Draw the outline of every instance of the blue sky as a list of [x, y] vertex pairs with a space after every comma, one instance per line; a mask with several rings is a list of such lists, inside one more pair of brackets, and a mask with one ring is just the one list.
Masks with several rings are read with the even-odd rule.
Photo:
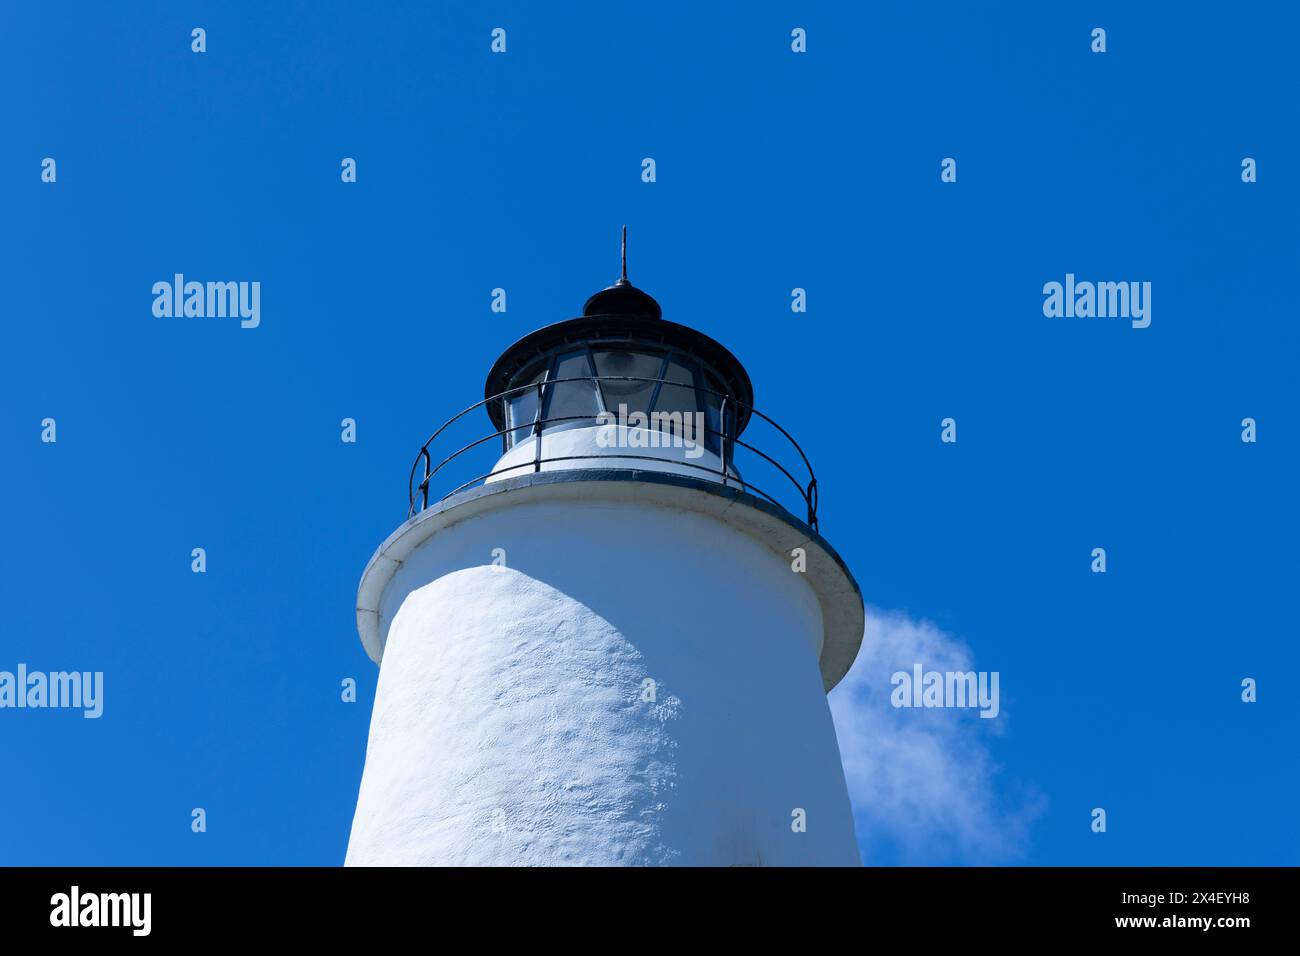
[[[870, 605], [939, 631], [1001, 677], [1003, 718], [960, 722], [950, 773], [983, 775], [974, 821], [1004, 835], [998, 846], [954, 839], [949, 823], [911, 844], [869, 805], [858, 809], [871, 863], [1294, 864], [1300, 861], [1296, 697], [1296, 237], [1294, 9], [1117, 4], [661, 4], [49, 3], [0, 10], [0, 201], [6, 345], [0, 352], [0, 503], [6, 546], [0, 552], [0, 668], [104, 670], [105, 716], [92, 722], [71, 711], [0, 711], [0, 864], [339, 864], [344, 857], [377, 673], [354, 633], [354, 590], [367, 557], [404, 517], [406, 470], [433, 426], [479, 397], [489, 363], [520, 334], [578, 313], [586, 296], [617, 277], [617, 227], [630, 225], [630, 274], [675, 319], [727, 343], [755, 380], [757, 403], [795, 433], [819, 472], [822, 530], [854, 570]], [[153, 317], [151, 285], [174, 275], [262, 282], [261, 325]], [[1065, 277], [1152, 282], [1152, 324], [1043, 317], [1042, 285]], [[940, 444], [939, 421], [957, 419], [958, 444]], [[489, 31], [507, 29], [508, 53], [491, 55]], [[359, 681], [358, 703], [339, 701], [340, 679]], [[207, 809], [208, 833], [190, 832], [190, 808]], [[357, 444], [339, 442], [341, 418], [357, 419]], [[1108, 573], [1089, 573], [1092, 548], [1107, 549]], [[341, 158], [357, 158], [358, 182], [340, 183]], [[492, 288], [508, 289], [508, 313], [489, 311]], [[958, 182], [940, 183], [941, 158], [958, 160]], [[790, 312], [791, 288], [808, 289], [808, 312]], [[1107, 808], [1108, 833], [1091, 833], [1089, 812]], [[58, 443], [40, 443], [42, 418], [57, 419]], [[808, 30], [808, 53], [789, 51], [794, 26]], [[193, 547], [207, 549], [208, 573], [190, 573]], [[1258, 703], [1240, 702], [1242, 678], [1258, 680]], [[41, 158], [57, 159], [57, 183], [40, 182]], [[207, 29], [207, 53], [189, 51], [193, 27]], [[1258, 159], [1259, 182], [1240, 181], [1245, 156]], [[1258, 443], [1239, 440], [1245, 416], [1258, 420]], [[1107, 53], [1088, 50], [1095, 26], [1107, 29]], [[645, 156], [657, 160], [657, 183], [639, 178]]]

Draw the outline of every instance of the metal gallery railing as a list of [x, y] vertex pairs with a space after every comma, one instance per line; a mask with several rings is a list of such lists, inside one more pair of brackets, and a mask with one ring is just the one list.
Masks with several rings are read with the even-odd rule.
[[[408, 519], [430, 506], [430, 481], [454, 460], [497, 438], [505, 449], [522, 447], [523, 441], [506, 441], [513, 433], [526, 430], [535, 450], [532, 459], [506, 465], [464, 481], [436, 500], [442, 501], [476, 484], [509, 472], [541, 472], [543, 464], [585, 460], [605, 461], [644, 460], [697, 470], [717, 478], [723, 486], [734, 485], [788, 511], [792, 510], [779, 499], [739, 476], [734, 463], [735, 448], [742, 448], [773, 466], [797, 490], [809, 527], [817, 531], [818, 488], [816, 478], [808, 458], [793, 437], [769, 416], [728, 394], [668, 379], [633, 376], [581, 376], [546, 380], [509, 389], [474, 403], [443, 423], [422, 446], [408, 478]], [[609, 411], [592, 414], [543, 417], [549, 391], [559, 385], [581, 382], [593, 383], [593, 394], [601, 394], [600, 382], [636, 382], [655, 385], [655, 398], [666, 385], [717, 398], [717, 421], [721, 430], [704, 425], [704, 433], [718, 438], [718, 468], [661, 456], [630, 454], [623, 446], [606, 454], [544, 456], [543, 437], [549, 426], [561, 423], [609, 424]], [[499, 402], [502, 410], [501, 421], [509, 423], [508, 400], [530, 391], [536, 391], [536, 411], [532, 420], [510, 425], [463, 445], [433, 465], [430, 448], [450, 427], [475, 410]], [[808, 475], [806, 483], [795, 477], [780, 461], [736, 435], [738, 419], [747, 414], [768, 424], [788, 441]]]

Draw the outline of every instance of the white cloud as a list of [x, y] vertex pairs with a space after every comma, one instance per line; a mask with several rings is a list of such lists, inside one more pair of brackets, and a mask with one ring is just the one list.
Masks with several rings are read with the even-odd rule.
[[906, 864], [995, 864], [1015, 861], [1027, 851], [1029, 827], [1041, 809], [1042, 799], [1032, 790], [1011, 808], [986, 741], [991, 734], [1006, 730], [1008, 682], [1002, 680], [1003, 712], [996, 720], [981, 720], [975, 710], [896, 708], [890, 705], [891, 675], [921, 663], [926, 671], [974, 671], [973, 654], [963, 642], [925, 621], [916, 622], [903, 614], [868, 607], [864, 642], [852, 670], [829, 696], [865, 865], [889, 847]]

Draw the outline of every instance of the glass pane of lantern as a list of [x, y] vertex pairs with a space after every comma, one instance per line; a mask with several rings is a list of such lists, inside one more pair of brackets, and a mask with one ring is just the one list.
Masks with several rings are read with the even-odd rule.
[[629, 413], [635, 411], [647, 412], [656, 384], [654, 380], [659, 378], [663, 357], [661, 353], [640, 351], [614, 350], [594, 350], [593, 355], [598, 376], [630, 377], [634, 379], [649, 379], [653, 381], [617, 381], [602, 380], [601, 385], [607, 409], [617, 414], [619, 405], [625, 404]]
[[551, 419], [581, 416], [578, 420], [553, 422], [544, 426], [544, 430], [571, 427], [583, 427], [595, 424], [595, 418], [599, 411], [595, 382], [591, 378], [591, 371], [586, 349], [561, 356], [557, 363], [553, 378], [557, 380], [583, 378], [587, 380], [564, 382], [546, 386], [547, 400], [544, 418]]
[[[538, 393], [536, 388], [529, 388], [514, 394], [507, 401], [507, 426], [513, 428], [522, 425], [528, 426], [509, 431], [507, 435], [508, 443], [512, 446], [526, 440], [532, 433], [532, 424], [535, 420], [538, 401]], [[540, 374], [534, 382], [541, 378]]]
[[693, 441], [703, 440], [696, 421], [685, 427], [686, 431], [679, 427], [677, 415], [680, 414], [683, 426], [687, 418], [700, 410], [699, 397], [697, 393], [693, 367], [674, 354], [670, 359], [664, 375], [664, 383], [655, 404], [655, 411], [672, 414], [672, 418], [666, 421], [660, 420], [662, 430], [679, 434], [689, 434]]

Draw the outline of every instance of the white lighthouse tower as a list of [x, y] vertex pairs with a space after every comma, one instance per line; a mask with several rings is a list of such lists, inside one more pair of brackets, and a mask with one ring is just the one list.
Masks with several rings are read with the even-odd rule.
[[[696, 330], [664, 320], [657, 301], [627, 282], [625, 255], [622, 279], [588, 299], [581, 316], [536, 330], [506, 350], [489, 372], [485, 400], [459, 414], [422, 448], [412, 475], [410, 517], [372, 555], [356, 598], [358, 627], [367, 654], [381, 665], [362, 781], [346, 859], [347, 865], [839, 865], [859, 863], [849, 800], [825, 693], [849, 670], [863, 636], [864, 606], [855, 579], [816, 528], [817, 486], [806, 457], [785, 431], [754, 409], [750, 378], [730, 351]], [[456, 425], [479, 419], [485, 409], [494, 428], [470, 443], [446, 440]], [[502, 452], [457, 488], [451, 470], [494, 446]]]

